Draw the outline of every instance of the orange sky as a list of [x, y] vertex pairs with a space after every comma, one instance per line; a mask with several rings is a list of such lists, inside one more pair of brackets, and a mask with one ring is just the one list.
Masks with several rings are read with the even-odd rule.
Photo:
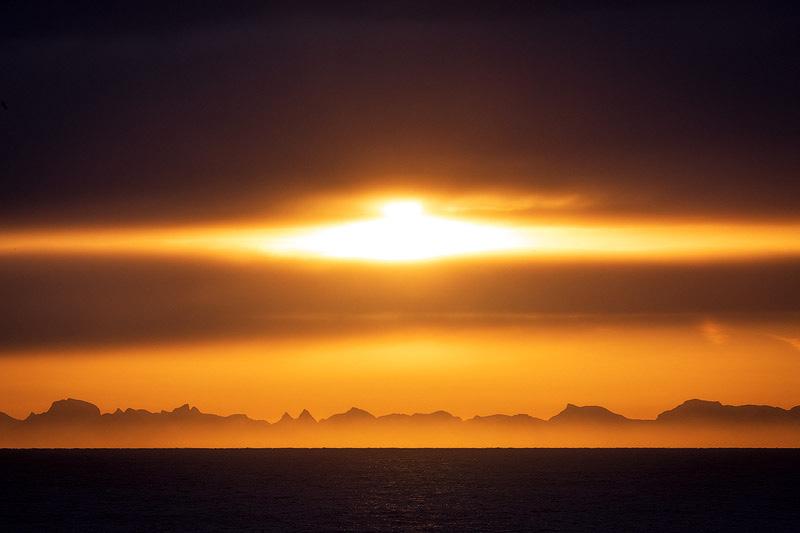
[[241, 412], [273, 421], [286, 411], [296, 414], [305, 407], [317, 416], [327, 416], [356, 405], [378, 414], [445, 409], [461, 416], [524, 412], [546, 418], [556, 413], [567, 403], [600, 404], [631, 417], [651, 418], [683, 400], [694, 397], [711, 398], [732, 404], [761, 403], [790, 407], [798, 403], [796, 377], [800, 369], [800, 349], [787, 338], [800, 322], [759, 324], [702, 317], [693, 322], [619, 317], [602, 320], [531, 321], [526, 325], [458, 327], [401, 327], [382, 333], [326, 335], [311, 339], [261, 339], [80, 349], [53, 348], [6, 354], [0, 360], [0, 387], [4, 392], [4, 410], [17, 417], [46, 409], [51, 400], [68, 396], [89, 399], [105, 410], [131, 406], [157, 410], [170, 408], [189, 402], [206, 411], [225, 414]]
[[378, 414], [446, 409], [460, 416], [523, 412], [547, 418], [568, 403], [600, 404], [632, 417], [650, 417], [688, 398], [701, 397], [732, 403], [765, 403], [790, 407], [800, 402], [794, 377], [800, 370], [796, 300], [783, 290], [796, 278], [795, 258], [800, 251], [800, 233], [794, 225], [720, 221], [609, 224], [590, 220], [569, 225], [485, 217], [467, 218], [462, 208], [448, 210], [439, 200], [433, 213], [423, 201], [400, 198], [325, 224], [286, 221], [265, 229], [252, 225], [218, 227], [61, 229], [0, 233], [0, 257], [6, 266], [5, 277], [16, 276], [18, 313], [9, 316], [0, 363], [1, 409], [17, 416], [43, 409], [54, 399], [70, 396], [91, 400], [106, 410], [131, 406], [160, 410], [189, 402], [214, 413], [243, 412], [266, 419], [307, 408], [320, 417], [357, 405]]
[[800, 179], [797, 18], [781, 8], [757, 5], [707, 6], [669, 2], [620, 5], [517, 5], [508, 11], [485, 1], [420, 8], [410, 4], [373, 2], [361, 9], [253, 6], [232, 11], [196, 7], [169, 15], [139, 5], [135, 16], [64, 11], [57, 17], [26, 17], [24, 9], [9, 15], [0, 61], [11, 75], [4, 81], [0, 124], [0, 409], [19, 416], [69, 395], [96, 402], [104, 409], [132, 406], [163, 409], [190, 401], [205, 410], [270, 418], [306, 407], [320, 417], [356, 404], [377, 413], [446, 409], [460, 415], [521, 411], [547, 418], [568, 402], [601, 404], [630, 416], [651, 416], [692, 396], [736, 403], [800, 404]]

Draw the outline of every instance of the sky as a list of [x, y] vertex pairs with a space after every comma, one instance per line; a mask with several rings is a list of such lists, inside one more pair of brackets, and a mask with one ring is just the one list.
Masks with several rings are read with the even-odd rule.
[[104, 410], [130, 406], [163, 409], [189, 402], [209, 411], [272, 418], [307, 407], [320, 416], [357, 405], [377, 413], [446, 410], [464, 416], [502, 412], [552, 416], [567, 403], [604, 405], [630, 416], [650, 417], [692, 396], [737, 403], [800, 405], [800, 238], [800, 67], [800, 14], [792, 6], [769, 2], [395, 2], [186, 4], [11, 1], [0, 16], [0, 207], [0, 410], [19, 417], [68, 395], [96, 402]]

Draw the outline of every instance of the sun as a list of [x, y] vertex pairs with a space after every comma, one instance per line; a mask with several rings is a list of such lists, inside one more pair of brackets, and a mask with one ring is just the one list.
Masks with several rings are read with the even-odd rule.
[[519, 245], [519, 239], [513, 229], [448, 218], [428, 214], [422, 202], [415, 200], [392, 200], [382, 204], [379, 210], [381, 217], [308, 230], [286, 238], [278, 246], [280, 252], [328, 258], [361, 260], [385, 262], [405, 262], [497, 252], [513, 249]]
[[399, 200], [388, 202], [382, 205], [380, 210], [383, 214], [385, 218], [405, 219], [409, 219], [420, 216], [424, 213], [424, 208], [421, 202], [413, 200]]

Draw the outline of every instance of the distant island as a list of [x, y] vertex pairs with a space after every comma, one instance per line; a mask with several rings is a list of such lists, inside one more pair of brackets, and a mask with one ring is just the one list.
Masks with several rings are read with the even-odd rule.
[[686, 401], [652, 420], [631, 419], [599, 406], [567, 405], [564, 410], [546, 421], [526, 414], [479, 416], [463, 419], [444, 411], [376, 416], [364, 410], [356, 408], [318, 420], [305, 409], [296, 418], [286, 413], [275, 423], [254, 419], [242, 414], [226, 416], [204, 413], [187, 404], [169, 411], [154, 412], [130, 408], [103, 414], [96, 405], [85, 401], [69, 398], [53, 402], [47, 412], [31, 414], [22, 421], [0, 412], [0, 448], [123, 447], [800, 447], [800, 405], [790, 409], [760, 405], [724, 405], [720, 402], [694, 399]]

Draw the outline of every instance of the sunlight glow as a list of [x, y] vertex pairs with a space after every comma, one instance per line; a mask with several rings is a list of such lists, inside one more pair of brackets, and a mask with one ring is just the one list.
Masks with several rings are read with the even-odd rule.
[[403, 263], [451, 258], [500, 257], [528, 261], [686, 261], [771, 259], [800, 256], [800, 225], [791, 223], [706, 222], [678, 221], [621, 221], [616, 223], [588, 220], [566, 224], [496, 218], [492, 220], [457, 218], [450, 205], [437, 204], [436, 213], [429, 212], [420, 200], [395, 198], [375, 205], [372, 200], [361, 205], [373, 205], [373, 216], [325, 224], [306, 224], [294, 220], [265, 226], [257, 223], [230, 225], [98, 228], [39, 228], [26, 231], [0, 231], [0, 257], [35, 254], [199, 256], [223, 260], [248, 260], [265, 258]]
[[278, 243], [271, 243], [270, 249], [289, 254], [300, 253], [329, 258], [370, 260], [377, 261], [413, 261], [455, 256], [471, 255], [513, 250], [523, 245], [523, 241], [512, 229], [444, 218], [426, 214], [422, 204], [416, 201], [405, 200], [388, 202], [381, 207], [382, 218], [360, 221], [312, 230], [285, 239]]
[[394, 201], [386, 203], [382, 206], [381, 211], [386, 218], [403, 219], [412, 219], [420, 216], [424, 213], [424, 209], [421, 203], [416, 201]]

